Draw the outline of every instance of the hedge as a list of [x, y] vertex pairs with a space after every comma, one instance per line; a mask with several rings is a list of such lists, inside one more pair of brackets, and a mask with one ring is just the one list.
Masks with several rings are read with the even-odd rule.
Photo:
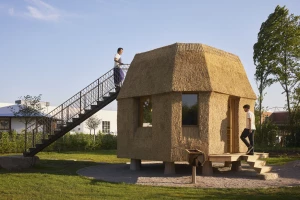
[[[88, 134], [80, 133], [72, 134], [68, 133], [62, 137], [52, 144], [43, 150], [46, 151], [87, 151], [103, 149], [106, 150], [117, 149], [117, 136], [109, 134], [105, 134], [99, 133], [95, 136], [95, 142], [94, 140], [94, 136]], [[0, 153], [20, 153], [24, 151], [25, 141], [24, 134], [19, 134], [15, 132], [7, 133], [9, 132], [2, 132], [0, 135]], [[32, 147], [32, 135], [28, 134], [27, 138], [27, 148]], [[43, 138], [41, 133], [37, 133], [35, 137], [36, 137], [38, 141]]]

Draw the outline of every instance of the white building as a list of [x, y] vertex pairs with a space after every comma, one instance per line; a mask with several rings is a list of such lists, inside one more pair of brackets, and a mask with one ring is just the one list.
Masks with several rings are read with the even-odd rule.
[[[16, 117], [12, 111], [12, 109], [18, 109], [18, 105], [16, 104], [22, 104], [22, 102], [17, 100], [15, 104], [9, 103], [0, 103], [0, 132], [3, 131], [10, 131], [14, 130], [19, 133], [20, 133], [24, 130], [25, 126], [23, 122], [22, 123], [20, 117]], [[99, 126], [96, 130], [96, 134], [100, 131], [104, 133], [118, 134], [117, 133], [117, 111], [105, 110], [100, 110], [100, 111], [93, 115], [94, 116], [101, 120], [101, 124]], [[87, 127], [85, 122], [83, 122], [72, 130], [71, 133], [80, 133], [80, 132], [88, 134], [90, 131]], [[44, 111], [45, 113], [49, 113], [50, 112], [56, 108], [56, 106], [52, 106], [47, 102], [41, 102], [42, 106], [44, 107]], [[93, 129], [92, 132], [93, 134]]]

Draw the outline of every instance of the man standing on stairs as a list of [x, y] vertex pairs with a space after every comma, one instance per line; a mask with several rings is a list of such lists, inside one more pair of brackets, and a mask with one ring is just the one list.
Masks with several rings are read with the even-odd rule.
[[[243, 108], [246, 113], [246, 127], [242, 133], [240, 137], [241, 139], [245, 144], [248, 148], [247, 155], [253, 155], [254, 153], [254, 133], [256, 129], [255, 124], [255, 118], [254, 113], [250, 111], [250, 106], [247, 104], [243, 106]], [[249, 142], [246, 139], [247, 136], [249, 141]], [[250, 144], [248, 143], [250, 142]]]
[[121, 68], [121, 65], [123, 65], [121, 58], [121, 56], [123, 52], [123, 47], [122, 49], [121, 47], [117, 49], [117, 54], [115, 54], [114, 59], [114, 82], [116, 89], [117, 93], [120, 90], [121, 84], [124, 78], [124, 74]]

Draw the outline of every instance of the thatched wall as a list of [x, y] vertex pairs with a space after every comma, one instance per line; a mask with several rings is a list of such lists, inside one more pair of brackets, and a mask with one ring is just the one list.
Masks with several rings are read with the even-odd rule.
[[172, 146], [171, 153], [172, 161], [186, 161], [186, 153], [185, 149], [198, 149], [208, 154], [209, 128], [209, 109], [210, 107], [209, 102], [210, 96], [210, 92], [200, 92], [198, 96], [199, 105], [199, 109], [198, 114], [199, 114], [198, 121], [198, 126], [182, 126], [182, 100], [181, 102], [182, 94], [180, 93], [173, 93], [173, 105], [172, 112], [173, 116], [172, 121]]
[[118, 101], [118, 149], [117, 153], [118, 157], [151, 160], [155, 160], [170, 161], [171, 157], [171, 133], [172, 105], [172, 95], [170, 94], [152, 95], [152, 106], [153, 110], [152, 115], [152, 121], [153, 127], [138, 127], [138, 99], [133, 98], [129, 99], [122, 99]]
[[209, 154], [217, 154], [226, 153], [227, 151], [226, 147], [227, 135], [227, 130], [228, 118], [227, 120], [228, 103], [229, 95], [219, 94], [221, 93], [214, 93], [214, 91], [211, 95], [209, 102], [209, 134], [209, 151], [208, 149]]
[[[138, 127], [138, 101], [136, 98], [128, 99], [122, 99], [118, 101], [118, 157], [142, 159], [147, 160], [176, 161], [182, 161], [186, 160], [186, 154], [185, 149], [199, 149], [207, 154], [221, 154], [227, 152], [227, 126], [228, 120], [227, 116], [229, 95], [212, 92], [200, 92], [198, 96], [199, 108], [198, 126], [182, 126], [182, 93], [175, 92], [157, 95], [152, 96], [153, 113], [152, 111], [153, 128], [143, 127]], [[240, 141], [239, 136], [245, 127], [246, 119], [246, 114], [242, 108], [244, 104], [250, 104], [253, 111], [254, 100], [242, 98], [238, 102], [238, 108], [236, 118], [238, 122], [237, 132], [234, 139], [235, 141], [234, 152], [245, 152], [247, 149], [244, 144]]]

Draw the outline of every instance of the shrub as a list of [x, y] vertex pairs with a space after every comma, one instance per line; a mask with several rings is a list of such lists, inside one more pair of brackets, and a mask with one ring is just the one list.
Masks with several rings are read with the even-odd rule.
[[[94, 142], [94, 136], [92, 135], [81, 133], [72, 134], [68, 133], [43, 150], [46, 151], [55, 151], [59, 152], [64, 151], [88, 151], [92, 150], [101, 149], [109, 150], [117, 148], [117, 137], [109, 134], [102, 134], [100, 131], [96, 136]], [[10, 133], [4, 132], [0, 134], [0, 153], [20, 153], [24, 151], [25, 141], [24, 134], [19, 134], [15, 132]], [[28, 133], [27, 142], [27, 148], [32, 147], [32, 133]], [[42, 133], [36, 133], [35, 136], [35, 143], [39, 143], [43, 137]]]

